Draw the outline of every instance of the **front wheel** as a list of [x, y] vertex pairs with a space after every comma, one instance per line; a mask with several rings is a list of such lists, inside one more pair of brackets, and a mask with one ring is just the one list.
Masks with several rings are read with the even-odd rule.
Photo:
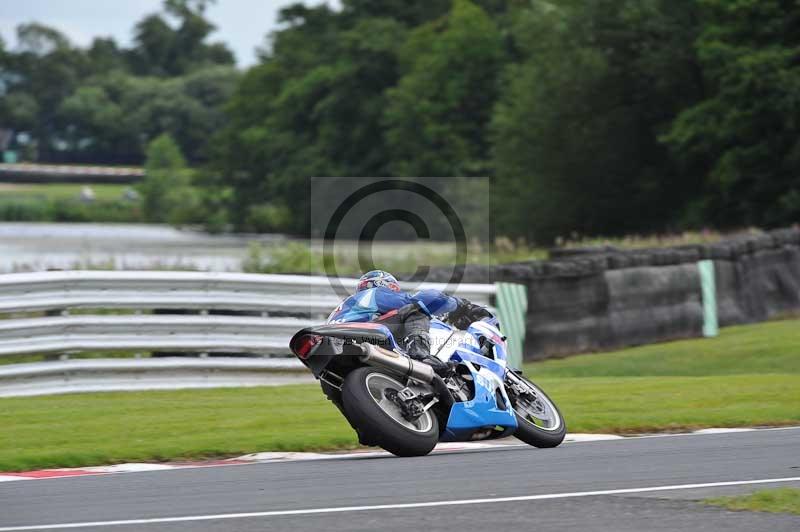
[[395, 398], [405, 386], [395, 378], [371, 367], [363, 367], [354, 370], [347, 375], [342, 387], [342, 400], [345, 413], [351, 425], [355, 427], [362, 441], [369, 441], [398, 456], [421, 456], [430, 453], [438, 442], [439, 434], [438, 420], [431, 410], [427, 410], [415, 419], [407, 420]]
[[564, 440], [566, 433], [566, 427], [563, 417], [553, 401], [534, 383], [518, 375], [510, 374], [507, 389], [519, 425], [513, 436], [530, 445], [541, 448], [550, 448], [558, 446]]

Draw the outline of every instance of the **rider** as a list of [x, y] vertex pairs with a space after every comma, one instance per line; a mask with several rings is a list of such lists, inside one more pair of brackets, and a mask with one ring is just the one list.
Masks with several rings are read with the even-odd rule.
[[402, 338], [401, 344], [410, 358], [423, 362], [431, 366], [440, 376], [449, 372], [449, 366], [430, 353], [430, 338], [429, 334], [430, 318], [434, 316], [446, 316], [446, 320], [458, 329], [465, 329], [473, 322], [492, 315], [483, 307], [476, 305], [465, 299], [447, 295], [439, 290], [431, 289], [423, 290], [411, 295], [402, 291], [396, 278], [387, 271], [373, 270], [362, 275], [358, 283], [356, 293], [341, 302], [328, 318], [329, 323], [359, 322], [374, 321], [386, 325], [398, 338]]

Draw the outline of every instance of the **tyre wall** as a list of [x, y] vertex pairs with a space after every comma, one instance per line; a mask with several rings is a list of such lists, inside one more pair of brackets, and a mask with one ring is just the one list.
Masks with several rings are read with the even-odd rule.
[[[709, 245], [624, 251], [608, 248], [560, 251], [552, 254], [553, 260], [503, 265], [495, 267], [469, 267], [463, 271], [463, 282], [514, 282], [528, 285], [528, 313], [526, 319], [525, 356], [529, 360], [580, 352], [587, 352], [676, 339], [702, 336], [703, 312], [698, 260], [714, 260], [717, 300], [717, 313], [720, 326], [757, 322], [800, 311], [800, 227], [772, 231], [761, 235], [739, 237]], [[443, 279], [433, 279], [446, 281], [451, 272], [442, 272]]]

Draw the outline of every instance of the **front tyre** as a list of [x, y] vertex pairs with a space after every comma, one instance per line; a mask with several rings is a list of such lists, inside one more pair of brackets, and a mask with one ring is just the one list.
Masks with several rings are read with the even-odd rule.
[[404, 388], [403, 384], [394, 377], [386, 374], [375, 368], [363, 367], [354, 370], [347, 375], [342, 387], [342, 400], [345, 413], [351, 425], [355, 427], [360, 437], [364, 437], [374, 444], [398, 456], [421, 456], [429, 454], [438, 441], [439, 434], [438, 420], [430, 409], [414, 420], [409, 420], [403, 417], [400, 406], [390, 398]]
[[566, 433], [566, 427], [563, 417], [553, 401], [537, 385], [525, 378], [517, 375], [509, 375], [510, 384], [507, 388], [518, 423], [514, 436], [526, 443], [539, 448], [550, 448], [558, 446], [564, 440]]

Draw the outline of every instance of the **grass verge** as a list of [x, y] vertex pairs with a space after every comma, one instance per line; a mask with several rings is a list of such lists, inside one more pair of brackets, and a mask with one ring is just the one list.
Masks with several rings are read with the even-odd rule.
[[0, 462], [0, 471], [21, 470], [46, 467], [70, 467], [126, 461], [160, 461], [173, 459], [227, 456], [267, 450], [305, 451], [354, 447], [358, 444], [348, 424], [332, 404], [327, 401], [315, 385], [199, 390], [77, 394], [24, 398], [0, 399]]
[[534, 378], [555, 401], [565, 416], [568, 428], [572, 432], [604, 432], [619, 433], [672, 432], [712, 427], [773, 426], [800, 424], [800, 380], [796, 375], [765, 374], [761, 375], [711, 376], [707, 377], [658, 377]]
[[796, 319], [725, 328], [717, 338], [684, 340], [643, 346], [599, 354], [579, 355], [526, 365], [526, 370], [538, 377], [629, 377], [652, 376], [697, 376], [759, 374], [787, 374], [800, 375], [800, 321]]
[[[356, 447], [355, 434], [333, 405], [326, 401], [316, 385], [283, 387], [62, 395], [46, 397], [0, 399], [0, 472], [49, 467], [73, 467], [125, 461], [152, 461], [227, 456], [257, 451], [282, 450], [302, 451]], [[623, 433], [682, 430], [715, 426], [800, 425], [800, 320], [727, 328], [719, 338], [676, 342], [527, 365], [527, 371], [559, 404], [571, 432], [608, 432]]]
[[718, 506], [731, 510], [742, 511], [753, 511], [777, 513], [788, 513], [800, 515], [800, 489], [794, 488], [782, 488], [778, 489], [764, 490], [743, 496], [723, 497], [706, 499], [702, 502], [709, 505]]
[[730, 426], [787, 425], [800, 423], [800, 320], [787, 320], [726, 328], [718, 338], [685, 340], [644, 346], [606, 353], [576, 356], [526, 365], [526, 373], [543, 387], [554, 399], [563, 411], [570, 430], [594, 432], [605, 431], [620, 433], [684, 430], [714, 426]]

